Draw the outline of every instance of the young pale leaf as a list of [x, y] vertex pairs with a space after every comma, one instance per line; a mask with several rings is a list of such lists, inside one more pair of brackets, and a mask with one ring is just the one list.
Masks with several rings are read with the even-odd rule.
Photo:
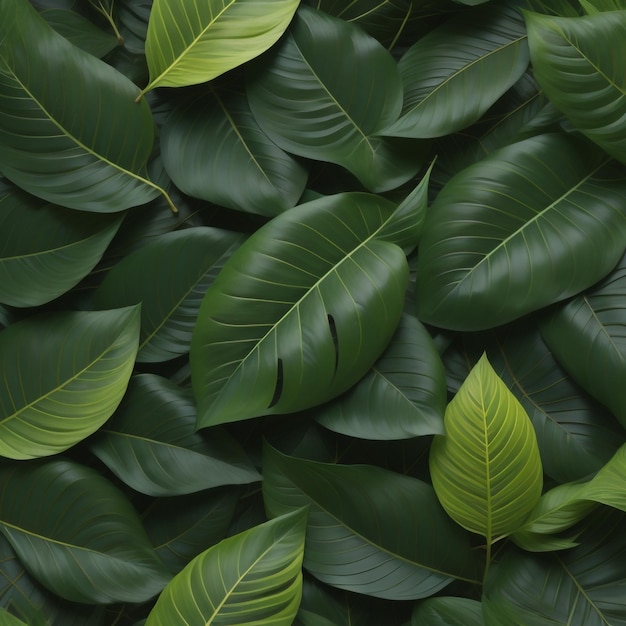
[[140, 310], [138, 306], [111, 311], [43, 313], [13, 324], [0, 333], [0, 456], [16, 459], [27, 459], [55, 454], [63, 451], [95, 432], [112, 414], [124, 395], [135, 361], [138, 343]]
[[588, 16], [566, 18], [526, 13], [531, 60], [537, 80], [555, 106], [563, 112], [577, 129], [621, 162], [626, 164], [626, 84], [623, 78], [626, 73], [626, 11], [612, 11]]
[[301, 509], [224, 540], [197, 557], [167, 585], [147, 619], [146, 626], [202, 626], [224, 624], [271, 624], [275, 626], [290, 626], [296, 614], [302, 593], [302, 562], [306, 521], [306, 509]]
[[253, 64], [249, 74], [248, 95], [253, 115], [270, 139], [287, 152], [309, 158], [341, 165], [354, 174], [368, 190], [378, 192], [394, 189], [414, 176], [422, 163], [422, 152], [414, 143], [410, 145], [374, 136], [381, 129], [397, 119], [402, 105], [402, 83], [393, 57], [374, 39], [352, 24], [303, 6], [298, 12], [286, 37], [261, 63]]
[[626, 207], [622, 201], [626, 191], [626, 174], [601, 152], [569, 135], [547, 134], [525, 140], [499, 150], [454, 176], [439, 193], [426, 220], [419, 247], [416, 283], [418, 315], [423, 322], [454, 330], [480, 330], [504, 324], [545, 306], [579, 293], [607, 275], [623, 255], [626, 236]]
[[[384, 229], [390, 229], [396, 239], [403, 242], [408, 228], [403, 211], [397, 215], [393, 204], [377, 195], [350, 193], [320, 198], [281, 214], [255, 233], [234, 253], [207, 292], [201, 307], [191, 344], [192, 382], [198, 406], [198, 425], [202, 427], [274, 413], [288, 413], [310, 408], [337, 396], [358, 381], [369, 369], [384, 350], [400, 319], [408, 277], [406, 256], [396, 244], [379, 236]], [[392, 226], [400, 218], [405, 226], [399, 230]]]
[[391, 600], [409, 600], [430, 596], [443, 588], [456, 578], [475, 582], [477, 558], [471, 548], [468, 536], [445, 515], [431, 486], [422, 481], [370, 465], [341, 465], [311, 461], [285, 455], [266, 444], [263, 461], [264, 476], [263, 493], [266, 510], [270, 516], [281, 515], [303, 506], [310, 506], [304, 561], [304, 567], [320, 581], [345, 590]]
[[160, 235], [139, 249], [125, 256], [107, 275], [94, 295], [94, 303], [99, 308], [116, 308], [141, 303], [141, 332], [137, 361], [142, 362], [160, 362], [170, 360], [188, 352], [199, 308], [208, 287], [212, 283], [226, 261], [245, 238], [243, 234], [210, 227], [194, 227]]
[[525, 72], [529, 59], [524, 22], [517, 8], [502, 4], [498, 6], [493, 5], [460, 15], [428, 33], [409, 49], [398, 64], [404, 87], [404, 101], [401, 117], [389, 126], [379, 131], [381, 135], [421, 138], [438, 137], [455, 132], [477, 121]]
[[246, 484], [262, 479], [239, 444], [226, 432], [219, 429], [201, 434], [195, 432], [196, 412], [191, 392], [181, 388], [168, 380], [151, 374], [143, 374], [132, 379], [126, 394], [114, 416], [98, 433], [89, 448], [124, 482], [139, 492], [154, 496], [169, 496], [187, 494], [223, 485]]
[[138, 602], [148, 600], [162, 589], [170, 577], [151, 546], [134, 509], [122, 493], [96, 471], [68, 460], [57, 458], [52, 460], [19, 464], [4, 464], [0, 466], [0, 531], [8, 540], [22, 562], [36, 579], [55, 594], [70, 601], [89, 603]]
[[98, 212], [116, 212], [147, 202], [165, 191], [149, 180], [146, 165], [153, 146], [154, 126], [149, 106], [144, 102], [136, 106], [133, 101], [137, 88], [130, 80], [107, 64], [74, 46], [45, 22], [27, 0], [4, 0], [0, 6], [0, 169], [6, 177], [25, 190], [50, 202], [75, 209]]
[[445, 416], [446, 436], [436, 436], [431, 449], [429, 464], [434, 489], [445, 510], [461, 526], [486, 538], [489, 546], [496, 538], [513, 533], [525, 522], [541, 495], [542, 485], [542, 467], [536, 437], [530, 419], [518, 401], [498, 376], [484, 354], [448, 406]]
[[287, 28], [299, 4], [299, 0], [184, 0], [174, 3], [164, 0], [154, 0], [148, 26], [145, 49], [151, 81], [142, 93], [159, 86], [178, 87], [206, 82], [248, 61], [264, 52], [276, 42]]

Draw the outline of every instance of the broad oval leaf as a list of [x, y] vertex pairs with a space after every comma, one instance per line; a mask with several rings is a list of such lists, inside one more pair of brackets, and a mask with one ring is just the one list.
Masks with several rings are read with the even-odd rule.
[[300, 459], [284, 455], [266, 443], [263, 464], [264, 475], [263, 492], [266, 509], [270, 516], [281, 515], [303, 506], [310, 506], [304, 560], [304, 567], [318, 579], [340, 589], [392, 600], [409, 600], [430, 596], [447, 585], [455, 578], [475, 582], [476, 560], [469, 542], [469, 536], [451, 522], [439, 504], [431, 486], [425, 482], [370, 465], [338, 465]]
[[481, 602], [462, 597], [441, 596], [434, 598], [429, 598], [416, 605], [412, 615], [411, 626], [485, 626]]
[[202, 427], [274, 413], [288, 413], [312, 407], [339, 395], [365, 374], [387, 345], [401, 316], [408, 275], [407, 259], [399, 246], [384, 239], [385, 228], [398, 241], [404, 233], [392, 232], [395, 219], [404, 220], [404, 211], [397, 215], [390, 201], [369, 194], [353, 193], [319, 198], [280, 215], [255, 233], [233, 254], [205, 295], [193, 335], [191, 349], [192, 382], [198, 406], [198, 426]]
[[543, 336], [561, 365], [590, 394], [610, 409], [622, 424], [626, 427], [626, 389], [624, 385], [626, 378], [626, 256], [624, 256], [613, 271], [602, 281], [587, 291], [554, 308], [552, 314], [542, 321], [541, 330]]
[[95, 432], [112, 414], [124, 395], [135, 362], [139, 330], [139, 306], [125, 309], [95, 312], [73, 312], [45, 313], [14, 323], [0, 333], [0, 456], [16, 459], [27, 459], [55, 454], [63, 451]]
[[379, 192], [394, 189], [414, 176], [422, 163], [421, 151], [415, 146], [374, 136], [379, 130], [393, 122], [399, 115], [402, 103], [402, 83], [393, 57], [374, 39], [352, 24], [302, 6], [283, 41], [249, 71], [248, 95], [252, 111], [259, 125], [276, 144], [290, 153], [343, 166], [358, 178], [368, 190]]
[[404, 86], [404, 101], [400, 119], [380, 131], [380, 135], [421, 138], [439, 137], [462, 129], [477, 121], [525, 72], [529, 59], [524, 22], [517, 8], [503, 4], [499, 6], [490, 6], [459, 15], [425, 35], [405, 53], [398, 65]]
[[113, 417], [98, 433], [89, 448], [124, 482], [139, 492], [154, 496], [169, 496], [187, 494], [223, 485], [246, 484], [262, 479], [239, 444], [225, 431], [213, 429], [202, 434], [195, 432], [196, 412], [192, 394], [166, 379], [150, 374], [143, 374], [132, 379], [125, 396]]
[[141, 248], [125, 256], [115, 267], [111, 269], [94, 295], [94, 303], [99, 308], [116, 308], [141, 303], [141, 329], [138, 357], [138, 362], [158, 362], [170, 360], [188, 352], [200, 305], [208, 287], [219, 273], [225, 262], [245, 238], [242, 234], [210, 227], [194, 227], [161, 235]]
[[304, 190], [308, 173], [301, 163], [282, 150], [263, 133], [252, 115], [244, 91], [229, 86], [225, 88], [212, 88], [192, 101], [176, 108], [169, 116], [163, 130], [161, 144], [165, 166], [174, 183], [186, 194], [230, 208], [272, 217], [295, 205]]
[[159, 592], [170, 577], [150, 544], [135, 511], [123, 494], [96, 471], [68, 460], [58, 458], [48, 461], [0, 465], [0, 531], [9, 541], [21, 560], [34, 577], [56, 595], [71, 601], [88, 603], [139, 602], [147, 600]]
[[122, 217], [117, 215], [104, 215], [75, 211], [46, 203], [15, 189], [0, 187], [0, 282], [0, 302], [17, 307], [31, 307], [47, 303], [68, 291], [90, 272], [100, 259], [121, 224]]
[[416, 282], [418, 316], [422, 321], [439, 327], [460, 330], [479, 330], [500, 325], [580, 292], [605, 276], [621, 258], [626, 240], [626, 210], [623, 199], [626, 189], [626, 178], [622, 170], [607, 163], [607, 156], [589, 151], [589, 146], [567, 135], [549, 134], [530, 138], [497, 151], [453, 177], [437, 196], [425, 224], [419, 248]]
[[564, 113], [577, 129], [621, 162], [626, 164], [626, 86], [623, 77], [626, 72], [626, 11], [612, 11], [605, 13], [579, 17], [560, 17], [527, 13], [526, 17], [531, 58], [536, 78], [552, 102]]
[[296, 614], [302, 593], [302, 562], [307, 511], [302, 509], [260, 525], [224, 540], [197, 557], [167, 585], [147, 619], [146, 626], [201, 626], [225, 624], [271, 624], [277, 626], [290, 626]]
[[429, 465], [434, 489], [444, 508], [455, 521], [465, 528], [486, 538], [488, 546], [497, 538], [514, 532], [525, 522], [541, 495], [543, 481], [541, 460], [532, 423], [521, 405], [494, 371], [484, 354], [447, 407], [445, 418], [446, 436], [436, 436], [431, 447]]
[[174, 4], [166, 0], [154, 0], [149, 20], [145, 48], [150, 74], [150, 82], [142, 93], [159, 86], [178, 87], [206, 82], [256, 57], [273, 45], [285, 31], [299, 4], [299, 0], [210, 0], [203, 2], [196, 0], [183, 0]]
[[316, 412], [316, 420], [330, 430], [358, 438], [381, 440], [394, 440], [434, 434], [443, 434], [443, 417], [447, 398], [444, 368], [434, 343], [428, 331], [414, 317], [404, 314], [401, 319], [397, 330], [385, 351], [372, 368], [353, 388]]
[[[50, 202], [76, 209], [99, 212], [116, 212], [147, 202], [165, 191], [149, 180], [146, 167], [154, 136], [153, 122], [149, 107], [145, 102], [135, 105], [133, 101], [137, 88], [130, 80], [105, 63], [74, 46], [48, 26], [26, 0], [5, 0], [0, 11], [0, 38], [3, 42], [0, 56], [0, 170], [10, 180], [27, 191]], [[37, 46], [29, 45], [37, 40]]]

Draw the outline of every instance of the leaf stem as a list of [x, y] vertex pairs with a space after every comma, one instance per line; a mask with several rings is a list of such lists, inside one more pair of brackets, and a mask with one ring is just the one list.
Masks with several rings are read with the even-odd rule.
[[483, 587], [484, 587], [487, 576], [489, 569], [490, 563], [492, 556], [492, 542], [490, 537], [488, 536], [486, 546], [486, 559], [483, 577]]

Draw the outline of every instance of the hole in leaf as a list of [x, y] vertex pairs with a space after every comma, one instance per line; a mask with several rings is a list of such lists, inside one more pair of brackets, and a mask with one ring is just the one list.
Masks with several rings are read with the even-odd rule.
[[337, 331], [336, 324], [334, 318], [330, 313], [327, 316], [329, 328], [333, 342], [334, 347], [335, 351], [335, 372], [337, 371], [339, 358], [339, 348]]
[[277, 364], [277, 378], [274, 393], [268, 408], [271, 408], [277, 404], [282, 394], [284, 378], [283, 377], [283, 360], [279, 358]]

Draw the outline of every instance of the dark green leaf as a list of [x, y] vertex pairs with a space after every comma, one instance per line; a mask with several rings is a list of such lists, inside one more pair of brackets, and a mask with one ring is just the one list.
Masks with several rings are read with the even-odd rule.
[[451, 597], [440, 597], [427, 599], [417, 604], [412, 616], [411, 626], [485, 626], [481, 602], [461, 597]]

